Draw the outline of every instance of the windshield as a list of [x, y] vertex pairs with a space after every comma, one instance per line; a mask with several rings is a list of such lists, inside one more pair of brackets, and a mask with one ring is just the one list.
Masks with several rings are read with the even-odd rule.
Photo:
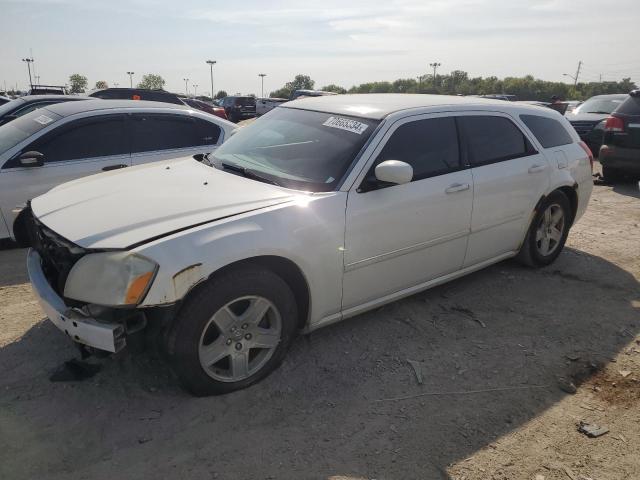
[[0, 127], [0, 154], [4, 153], [19, 143], [23, 141], [35, 133], [41, 130], [62, 117], [45, 109], [40, 109], [34, 111]]
[[312, 191], [333, 191], [379, 122], [372, 120], [318, 112], [286, 108], [278, 108], [270, 112], [250, 125], [242, 128], [214, 152], [213, 162], [216, 167], [223, 168], [225, 164], [261, 173], [271, 177], [280, 185], [290, 188]]
[[608, 97], [602, 98], [594, 97], [586, 101], [572, 112], [576, 114], [594, 113], [609, 114], [615, 110], [624, 100], [626, 96], [622, 95], [619, 97]]

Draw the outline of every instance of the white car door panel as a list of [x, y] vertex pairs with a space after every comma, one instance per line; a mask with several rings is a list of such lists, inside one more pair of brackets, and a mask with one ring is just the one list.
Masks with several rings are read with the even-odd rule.
[[506, 116], [490, 116], [486, 114], [463, 116], [458, 119], [463, 132], [467, 155], [472, 166], [474, 190], [473, 211], [468, 249], [464, 264], [465, 268], [519, 248], [529, 222], [535, 205], [547, 189], [549, 178], [550, 167], [545, 156], [537, 152], [516, 124]]
[[[401, 121], [390, 130], [374, 153], [376, 159], [371, 168], [382, 161], [391, 159], [405, 161], [414, 167], [414, 181], [403, 185], [396, 185], [364, 192], [350, 191], [347, 203], [343, 310], [461, 269], [464, 258], [470, 225], [473, 196], [472, 176], [469, 169], [461, 169], [455, 124], [451, 118], [427, 116], [418, 120]], [[420, 172], [421, 164], [432, 171]]]
[[[44, 165], [40, 166], [22, 167], [17, 159], [19, 152], [0, 169], [0, 190], [3, 199], [1, 207], [8, 228], [12, 229], [16, 217], [29, 200], [45, 193], [53, 187], [75, 179], [113, 169], [130, 166], [130, 157], [126, 143], [124, 125], [125, 117], [121, 115], [107, 115], [86, 118], [70, 122], [58, 129], [54, 130], [22, 148], [21, 152], [38, 151], [44, 154]], [[112, 155], [101, 155], [105, 153]]]

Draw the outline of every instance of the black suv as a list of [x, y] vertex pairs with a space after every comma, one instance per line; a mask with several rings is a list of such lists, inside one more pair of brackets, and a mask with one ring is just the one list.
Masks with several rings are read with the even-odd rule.
[[606, 120], [603, 145], [600, 149], [599, 160], [603, 168], [603, 175], [607, 181], [612, 182], [619, 180], [626, 175], [636, 179], [640, 179], [640, 90], [634, 90], [626, 98]]
[[91, 97], [103, 99], [138, 100], [155, 101], [165, 103], [169, 103], [181, 105], [185, 104], [177, 95], [161, 89], [122, 88], [105, 88], [107, 89], [98, 90], [88, 95]]
[[581, 138], [589, 147], [593, 153], [597, 156], [603, 140], [605, 122], [608, 116], [624, 101], [627, 96], [626, 94], [609, 94], [591, 97], [571, 112], [565, 115]]
[[243, 119], [256, 117], [256, 98], [251, 96], [227, 96], [219, 102], [219, 105], [224, 108], [228, 119], [235, 123]]

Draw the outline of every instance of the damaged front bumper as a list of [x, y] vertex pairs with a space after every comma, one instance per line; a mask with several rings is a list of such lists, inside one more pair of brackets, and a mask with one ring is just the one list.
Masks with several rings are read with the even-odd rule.
[[62, 299], [49, 284], [43, 272], [41, 258], [36, 250], [30, 249], [28, 253], [27, 262], [28, 274], [34, 291], [43, 310], [51, 321], [55, 325], [75, 342], [98, 349], [114, 353], [123, 349], [126, 344], [126, 331], [124, 325], [119, 323], [107, 323], [86, 315], [78, 309], [73, 309], [67, 306]]

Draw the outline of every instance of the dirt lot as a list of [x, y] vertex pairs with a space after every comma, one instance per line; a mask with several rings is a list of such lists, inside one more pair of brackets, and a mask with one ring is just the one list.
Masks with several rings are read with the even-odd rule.
[[[640, 191], [637, 185], [595, 187], [589, 211], [571, 233], [566, 250], [555, 264], [543, 270], [527, 270], [510, 261], [298, 339], [283, 368], [255, 387], [223, 397], [191, 398], [178, 387], [163, 365], [149, 355], [128, 353], [100, 361], [102, 371], [89, 380], [76, 383], [51, 383], [48, 376], [77, 352], [43, 316], [27, 285], [23, 250], [0, 250], [0, 479], [216, 478], [221, 479], [327, 479], [333, 477], [391, 479], [640, 479]], [[576, 424], [582, 420], [609, 427], [609, 434], [591, 439], [577, 431]], [[576, 394], [567, 393], [557, 386], [560, 376], [579, 385]], [[412, 360], [425, 379], [420, 386], [408, 360]]]

